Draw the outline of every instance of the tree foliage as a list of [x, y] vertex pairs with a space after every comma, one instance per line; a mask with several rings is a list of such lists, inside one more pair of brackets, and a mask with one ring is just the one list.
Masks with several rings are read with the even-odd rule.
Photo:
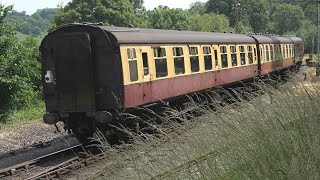
[[12, 6], [6, 7], [0, 4], [0, 103], [0, 115], [6, 113], [11, 110], [15, 110], [20, 109], [24, 107], [32, 105], [35, 100], [37, 95], [36, 91], [40, 89], [40, 68], [39, 57], [37, 48], [38, 46], [38, 42], [31, 38], [28, 38], [20, 43], [15, 36], [16, 32], [16, 28], [11, 24], [4, 22], [4, 19], [12, 9]]
[[295, 5], [287, 4], [278, 4], [273, 8], [272, 13], [271, 19], [274, 23], [274, 28], [272, 31], [277, 33], [278, 34], [283, 34], [287, 32], [294, 32], [300, 29], [302, 25], [302, 21], [304, 20], [304, 13], [301, 7]]
[[195, 2], [190, 5], [189, 12], [192, 14], [204, 14], [205, 12], [205, 3], [197, 1], [198, 2]]
[[191, 25], [191, 17], [188, 12], [182, 9], [173, 9], [166, 6], [160, 6], [151, 11], [148, 11], [146, 17], [146, 22], [148, 22], [148, 27], [152, 28], [161, 29], [167, 29], [178, 30], [180, 29], [185, 30], [189, 30]]
[[14, 11], [8, 14], [6, 18], [5, 19], [6, 22], [15, 23], [18, 28], [18, 31], [22, 33], [27, 35], [38, 36], [47, 32], [48, 28], [51, 23], [51, 19], [52, 19], [56, 11], [56, 9], [47, 8], [45, 9], [37, 10], [34, 14], [30, 15], [27, 15], [25, 11], [21, 12]]
[[193, 26], [191, 26], [190, 30], [197, 31], [201, 31], [210, 32], [214, 31], [215, 32], [228, 32], [233, 31], [231, 27], [230, 29], [229, 23], [229, 19], [224, 15], [220, 15], [211, 13], [212, 14], [203, 14], [201, 15], [199, 14], [192, 16], [192, 22]]
[[143, 9], [142, 6], [143, 1], [139, 0], [93, 0], [89, 1], [83, 0], [75, 0], [70, 2], [63, 8], [59, 9], [53, 20], [55, 25], [59, 26], [60, 25], [68, 23], [89, 22], [97, 23], [98, 22], [102, 22], [107, 25], [122, 26], [143, 26], [143, 23], [141, 19], [136, 13]]
[[209, 13], [211, 12], [219, 14], [223, 14], [227, 16], [230, 20], [230, 25], [234, 27], [239, 26], [238, 23], [241, 22], [241, 26], [242, 25], [249, 28], [250, 30], [252, 26], [254, 32], [260, 32], [266, 29], [266, 22], [268, 21], [267, 8], [267, 4], [265, 0], [209, 0], [206, 4], [206, 12]]

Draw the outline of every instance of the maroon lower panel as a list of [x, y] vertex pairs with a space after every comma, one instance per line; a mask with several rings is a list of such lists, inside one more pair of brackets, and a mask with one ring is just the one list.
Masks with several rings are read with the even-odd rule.
[[292, 58], [288, 58], [290, 59], [285, 59], [283, 62], [283, 67], [289, 67], [293, 65], [294, 65], [294, 59]]
[[252, 78], [258, 76], [258, 68], [256, 64], [251, 66], [239, 67], [235, 68], [203, 73], [190, 75], [182, 76], [160, 80], [136, 84], [128, 85], [124, 86], [124, 102], [125, 108], [137, 106], [159, 101], [160, 100], [172, 98], [177, 96], [199, 91], [213, 87], [219, 86], [235, 82]]
[[264, 75], [274, 71], [289, 67], [293, 65], [294, 63], [294, 62], [293, 58], [290, 58], [286, 59], [277, 61], [273, 61], [265, 63], [264, 62], [261, 66], [261, 74]]

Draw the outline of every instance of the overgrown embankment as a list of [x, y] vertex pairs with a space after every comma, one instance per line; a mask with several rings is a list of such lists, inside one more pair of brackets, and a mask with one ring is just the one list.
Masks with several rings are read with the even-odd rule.
[[[186, 128], [186, 132], [172, 139], [170, 134], [167, 135], [168, 139], [154, 145], [158, 138], [148, 141], [137, 140], [138, 146], [133, 150], [117, 152], [119, 156], [109, 152], [110, 162], [106, 161], [105, 177], [109, 179], [234, 179], [313, 179], [319, 178], [320, 160], [318, 155], [320, 151], [320, 114], [319, 110], [320, 104], [320, 84], [316, 82], [312, 83], [306, 83], [298, 79], [275, 88], [267, 84], [257, 84], [263, 93], [262, 97], [254, 93], [248, 94], [248, 91], [237, 91], [233, 97], [235, 102], [240, 100], [242, 103], [226, 104], [214, 111], [202, 106], [201, 111], [206, 113], [189, 123], [198, 123], [195, 127], [189, 129], [182, 124], [179, 128]], [[240, 94], [247, 93], [246, 97], [251, 101], [244, 100]], [[152, 139], [149, 134], [146, 139]]]

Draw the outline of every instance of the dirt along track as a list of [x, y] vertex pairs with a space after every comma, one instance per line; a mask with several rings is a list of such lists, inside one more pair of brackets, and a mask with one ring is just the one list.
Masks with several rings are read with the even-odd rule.
[[34, 177], [38, 177], [38, 176], [34, 174], [38, 174], [40, 172], [46, 171], [51, 168], [50, 167], [55, 165], [57, 163], [66, 161], [66, 159], [69, 160], [77, 156], [76, 152], [80, 152], [82, 148], [80, 144], [75, 146], [51, 153], [44, 156], [39, 157], [35, 159], [28, 161], [0, 170], [0, 178], [3, 179], [31, 179], [39, 179], [37, 178], [32, 178]]

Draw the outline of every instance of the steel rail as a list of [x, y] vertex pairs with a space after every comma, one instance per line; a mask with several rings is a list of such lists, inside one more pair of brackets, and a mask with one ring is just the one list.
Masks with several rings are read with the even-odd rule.
[[34, 143], [30, 145], [25, 146], [17, 149], [13, 150], [0, 154], [0, 159], [3, 159], [8, 157], [9, 156], [14, 156], [21, 153], [26, 152], [30, 150], [35, 149], [45, 148], [49, 146], [53, 143], [62, 139], [66, 139], [71, 137], [73, 136], [67, 135], [63, 135], [62, 137], [58, 137], [47, 141]]
[[25, 171], [29, 171], [34, 168], [37, 167], [37, 163], [38, 164], [45, 161], [45, 160], [55, 156], [57, 156], [61, 154], [66, 153], [70, 151], [74, 151], [77, 149], [82, 147], [81, 143], [80, 145], [79, 143], [78, 145], [61, 150], [49, 154], [44, 156], [39, 157], [35, 159], [18, 164], [4, 169], [0, 170], [0, 178], [2, 178], [10, 176], [15, 176], [20, 173]]
[[52, 179], [63, 178], [63, 176], [78, 169], [80, 169], [94, 163], [104, 159], [105, 158], [105, 154], [103, 153], [101, 153], [97, 155], [93, 155], [83, 158], [76, 157], [66, 161], [58, 165], [53, 167], [34, 176], [27, 179], [27, 180], [46, 179]]

